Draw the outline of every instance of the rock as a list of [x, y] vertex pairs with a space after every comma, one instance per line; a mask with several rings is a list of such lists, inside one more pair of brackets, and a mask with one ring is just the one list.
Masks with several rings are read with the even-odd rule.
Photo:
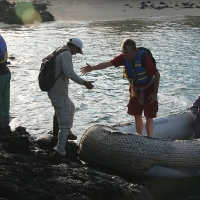
[[161, 5], [165, 5], [165, 3], [161, 1], [160, 3]]
[[4, 0], [5, 1], [0, 1], [0, 18], [2, 18], [6, 15], [7, 9], [12, 5], [10, 3]]
[[46, 11], [47, 7], [47, 5], [45, 4], [39, 4], [33, 3], [33, 5], [36, 11], [40, 12], [41, 11]]
[[54, 18], [54, 17], [50, 12], [46, 11], [42, 11], [40, 12], [41, 20], [42, 22], [55, 21]]
[[10, 60], [14, 60], [16, 58], [13, 56], [9, 56], [9, 57]]
[[4, 23], [11, 24], [18, 24], [23, 25], [23, 23], [21, 19], [17, 16], [14, 8], [12, 7], [8, 9], [7, 10], [5, 17], [4, 15], [3, 21]]
[[141, 2], [141, 6], [140, 9], [144, 9], [148, 7], [148, 6], [145, 2]]
[[[4, 0], [5, 1], [0, 1], [0, 21], [1, 21], [8, 24], [17, 24], [21, 25], [26, 24], [33, 24], [35, 20], [36, 21], [43, 22], [55, 21], [53, 15], [47, 11], [46, 12], [47, 6], [47, 4], [40, 3], [38, 4], [35, 2], [32, 3], [23, 1], [19, 2], [16, 4], [14, 3], [12, 4]], [[31, 12], [31, 10], [34, 10], [34, 12]], [[27, 12], [25, 11], [30, 10]]]
[[53, 199], [58, 200], [66, 199], [73, 200], [91, 200], [95, 199], [100, 200], [148, 200], [152, 199], [146, 188], [136, 182], [132, 183], [116, 175], [108, 174], [102, 171], [98, 171], [81, 163], [76, 156], [78, 145], [73, 142], [67, 143], [67, 148], [76, 160], [68, 164], [55, 165], [51, 163], [50, 156], [52, 150], [52, 146], [49, 150], [49, 144], [52, 140], [53, 136], [36, 140], [32, 139], [24, 127], [18, 127], [10, 134], [6, 136], [0, 136], [0, 199], [14, 200], [21, 200], [25, 199], [34, 200], [49, 200]]

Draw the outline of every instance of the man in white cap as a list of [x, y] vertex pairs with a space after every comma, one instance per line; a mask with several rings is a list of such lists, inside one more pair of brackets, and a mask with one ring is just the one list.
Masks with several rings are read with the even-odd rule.
[[82, 49], [83, 45], [81, 40], [77, 38], [73, 38], [68, 41], [67, 45], [64, 45], [58, 49], [64, 49], [67, 51], [64, 51], [57, 56], [55, 60], [56, 67], [55, 68], [55, 78], [63, 71], [63, 75], [58, 78], [55, 83], [53, 87], [48, 91], [48, 95], [55, 110], [59, 126], [58, 138], [58, 142], [54, 149], [56, 149], [52, 156], [58, 164], [61, 163], [69, 163], [70, 161], [66, 156], [66, 149], [65, 149], [68, 136], [72, 127], [73, 122], [73, 118], [75, 107], [74, 103], [71, 100], [68, 95], [68, 89], [69, 79], [81, 85], [83, 85], [88, 89], [92, 89], [93, 87], [92, 81], [86, 81], [79, 77], [75, 72], [73, 68], [72, 55], [76, 55], [78, 53], [83, 54]]

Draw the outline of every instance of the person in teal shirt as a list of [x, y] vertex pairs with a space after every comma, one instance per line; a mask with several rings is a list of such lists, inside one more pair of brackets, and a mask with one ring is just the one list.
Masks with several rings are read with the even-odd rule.
[[9, 112], [10, 108], [10, 87], [11, 73], [8, 67], [7, 66], [7, 60], [8, 56], [7, 47], [6, 43], [3, 37], [0, 34], [0, 135], [4, 135], [11, 132], [10, 125], [9, 127], [10, 120], [10, 116]]

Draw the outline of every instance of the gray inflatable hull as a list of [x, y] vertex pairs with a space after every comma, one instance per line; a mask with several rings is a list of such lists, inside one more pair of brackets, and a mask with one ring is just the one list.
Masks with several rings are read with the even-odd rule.
[[[175, 139], [179, 140], [186, 139], [190, 138], [193, 134], [193, 123], [194, 115], [189, 111], [187, 111], [182, 113], [168, 116], [167, 117], [157, 118], [154, 119], [154, 130], [153, 137], [157, 138], [170, 139]], [[136, 133], [136, 130], [134, 122], [133, 124], [115, 125], [114, 127], [119, 130], [125, 133]], [[143, 131], [142, 135], [147, 135], [146, 131], [144, 127]], [[144, 122], [144, 126], [145, 128], [145, 120]]]
[[[101, 125], [96, 125], [89, 128], [83, 135], [80, 141], [79, 148], [79, 153], [80, 159], [88, 163], [112, 169], [122, 174], [133, 176], [142, 176], [173, 177], [185, 177], [198, 176], [200, 169], [200, 140], [182, 140], [192, 136], [193, 132], [193, 120], [194, 116], [188, 112], [156, 120], [161, 123], [155, 124], [155, 130], [158, 136], [162, 136], [162, 138], [152, 138], [145, 136], [141, 136], [136, 133], [124, 133], [129, 127], [118, 126], [116, 127], [112, 127]], [[175, 138], [176, 134], [178, 139], [181, 138], [181, 140], [162, 139], [165, 138]]]

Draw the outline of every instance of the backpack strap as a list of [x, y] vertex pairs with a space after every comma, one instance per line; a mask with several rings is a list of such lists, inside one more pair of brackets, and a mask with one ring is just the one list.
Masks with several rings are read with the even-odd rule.
[[144, 47], [139, 47], [136, 49], [143, 50], [144, 50], [144, 52], [142, 56], [141, 61], [142, 66], [146, 67], [146, 56], [149, 56], [151, 60], [154, 64], [156, 67], [156, 62], [150, 50]]
[[63, 74], [63, 70], [55, 79], [55, 81]]
[[[63, 48], [59, 49], [60, 47], [57, 48], [52, 54], [54, 55], [55, 58], [58, 55], [61, 53], [65, 51], [69, 51], [67, 49], [62, 49]], [[59, 49], [59, 50], [58, 49]]]
[[[60, 47], [59, 47], [52, 53], [54, 57], [55, 60], [56, 56], [58, 56], [61, 53], [65, 51], [68, 51], [67, 49], [59, 49]], [[55, 78], [55, 81], [64, 73], [63, 71]], [[58, 49], [59, 49], [59, 50]]]

